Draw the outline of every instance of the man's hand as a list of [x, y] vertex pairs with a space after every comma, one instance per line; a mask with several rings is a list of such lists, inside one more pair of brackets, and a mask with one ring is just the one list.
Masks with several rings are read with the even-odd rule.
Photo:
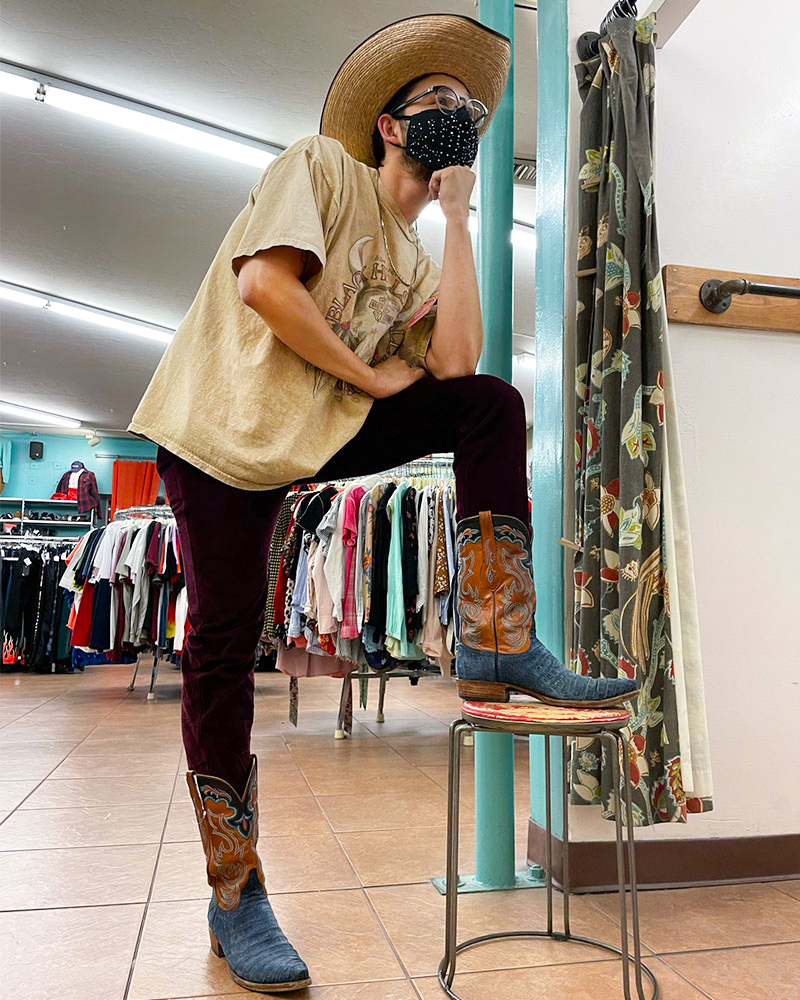
[[443, 213], [448, 220], [452, 217], [458, 217], [469, 218], [469, 198], [474, 186], [476, 175], [469, 167], [462, 165], [456, 165], [434, 172], [429, 183], [429, 192], [433, 201], [438, 199]]
[[416, 368], [396, 356], [392, 356], [372, 368], [373, 378], [369, 386], [365, 387], [365, 391], [370, 395], [378, 399], [392, 396], [404, 390], [427, 374], [423, 368]]

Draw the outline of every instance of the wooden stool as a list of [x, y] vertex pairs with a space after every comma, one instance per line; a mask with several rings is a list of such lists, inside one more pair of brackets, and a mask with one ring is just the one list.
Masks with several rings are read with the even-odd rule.
[[[452, 989], [458, 953], [479, 943], [511, 937], [542, 937], [564, 942], [589, 944], [621, 956], [624, 1000], [631, 1000], [629, 981], [629, 964], [623, 824], [618, 793], [615, 814], [617, 870], [621, 933], [621, 948], [570, 933], [569, 908], [570, 895], [568, 850], [569, 846], [568, 808], [569, 784], [568, 737], [589, 735], [609, 748], [614, 785], [625, 803], [636, 989], [639, 1000], [658, 1000], [658, 986], [655, 976], [642, 962], [639, 926], [629, 758], [626, 742], [620, 731], [630, 722], [630, 714], [625, 708], [564, 708], [531, 701], [506, 703], [463, 702], [462, 719], [454, 721], [450, 727], [449, 754], [446, 907], [445, 953], [438, 971], [439, 982], [446, 994], [454, 1000], [462, 1000]], [[545, 736], [546, 858], [547, 930], [527, 930], [492, 933], [457, 943], [459, 795], [462, 733], [474, 731]], [[551, 834], [550, 736], [561, 736], [563, 761], [562, 794], [563, 820], [563, 884], [564, 932], [554, 931]], [[647, 976], [652, 986], [650, 998], [644, 992], [643, 975]], [[620, 756], [623, 763], [620, 775]]]

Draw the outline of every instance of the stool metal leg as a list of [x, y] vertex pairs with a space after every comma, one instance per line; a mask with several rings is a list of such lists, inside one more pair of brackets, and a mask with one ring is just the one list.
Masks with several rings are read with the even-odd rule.
[[129, 684], [126, 689], [129, 691], [133, 691], [134, 689], [136, 679], [140, 664], [141, 654], [138, 654], [135, 662], [131, 679]]
[[152, 667], [150, 687], [148, 692], [147, 699], [150, 700], [155, 700], [155, 684], [157, 676], [159, 664], [159, 654], [157, 649], [154, 654], [153, 666]]
[[446, 884], [445, 942], [444, 973], [447, 987], [451, 989], [456, 970], [458, 887], [458, 857], [459, 835], [460, 790], [461, 738], [463, 732], [471, 729], [470, 725], [462, 720], [456, 720], [451, 724], [449, 740], [448, 809]]
[[620, 746], [614, 734], [605, 731], [600, 739], [610, 752], [615, 793], [615, 818], [616, 852], [620, 914], [621, 947], [622, 963], [623, 989], [625, 1000], [631, 1000], [629, 981], [629, 959], [627, 925], [625, 865], [621, 811], [622, 807], [622, 794], [620, 772]]
[[345, 738], [344, 723], [347, 707], [348, 696], [350, 695], [352, 681], [350, 673], [346, 673], [342, 682], [342, 688], [340, 698], [339, 710], [334, 738], [338, 740]]
[[628, 847], [628, 854], [631, 900], [631, 907], [634, 943], [635, 969], [637, 992], [640, 1000], [645, 1000], [644, 984], [642, 978], [642, 963], [638, 903], [638, 890], [636, 866], [631, 787], [630, 766], [627, 743], [622, 733], [616, 733], [622, 756], [623, 766], [624, 798], [625, 804]]
[[[563, 762], [562, 781], [562, 799], [564, 814], [564, 856], [563, 875], [565, 932], [555, 931], [553, 927], [552, 892], [552, 817], [549, 732], [540, 733], [545, 737], [546, 849], [548, 904], [548, 930], [528, 930], [506, 931], [481, 935], [459, 943], [457, 939], [459, 810], [461, 743], [463, 737], [481, 728], [473, 720], [455, 720], [450, 728], [449, 753], [446, 911], [445, 920], [445, 953], [438, 969], [438, 983], [451, 1000], [461, 1000], [453, 989], [458, 953], [478, 945], [508, 938], [544, 938], [594, 946], [622, 958], [624, 1000], [632, 1000], [630, 986], [630, 955], [628, 946], [625, 857], [622, 814], [622, 796], [627, 810], [629, 851], [632, 860], [631, 877], [635, 901], [636, 875], [632, 852], [633, 844], [630, 773], [627, 763], [620, 767], [619, 752], [627, 749], [624, 739], [618, 733], [606, 730], [593, 733], [607, 751], [612, 750], [611, 765], [616, 796], [615, 816], [621, 947], [571, 933], [569, 923], [570, 872], [568, 855], [569, 839], [568, 807], [571, 747], [562, 732], [553, 733], [562, 737]], [[649, 1000], [659, 1000], [658, 983], [653, 973], [641, 960], [638, 926], [638, 911], [634, 903], [634, 940], [637, 992], [639, 1000], [648, 1000], [643, 992], [642, 975], [646, 975], [653, 989]], [[621, 783], [624, 769], [625, 784]]]
[[386, 675], [381, 675], [379, 681], [379, 693], [377, 714], [376, 718], [376, 722], [381, 723], [385, 722], [384, 709], [387, 679]]
[[551, 766], [550, 743], [550, 736], [545, 734], [545, 757], [544, 761], [545, 777], [546, 817], [546, 841], [545, 850], [547, 909], [547, 934], [553, 934], [553, 928], [552, 843], [551, 845], [552, 831], [551, 777], [550, 770]]
[[570, 914], [569, 910], [570, 898], [569, 853], [569, 812], [570, 765], [569, 742], [567, 737], [562, 737], [562, 759], [563, 763], [562, 788], [563, 834], [562, 845], [562, 880], [564, 915], [564, 933], [566, 937], [570, 937]]

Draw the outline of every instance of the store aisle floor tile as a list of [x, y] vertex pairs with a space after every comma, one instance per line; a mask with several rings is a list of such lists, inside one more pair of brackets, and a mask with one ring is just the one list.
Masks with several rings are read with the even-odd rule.
[[[146, 683], [127, 694], [130, 666], [91, 667], [81, 675], [0, 677], [0, 968], [0, 1000], [224, 1000], [255, 995], [237, 987], [208, 946], [206, 910], [210, 892], [194, 811], [187, 791], [180, 737], [180, 687], [174, 671], [159, 678], [156, 702], [146, 701]], [[260, 850], [274, 907], [287, 933], [311, 968], [315, 985], [297, 1000], [439, 1000], [443, 995], [434, 975], [443, 950], [444, 901], [428, 879], [445, 871], [447, 720], [457, 715], [459, 703], [453, 683], [431, 679], [413, 687], [402, 681], [390, 682], [385, 724], [376, 723], [376, 686], [372, 688], [368, 711], [355, 710], [353, 739], [333, 741], [341, 681], [321, 677], [302, 684], [299, 727], [288, 725], [286, 678], [275, 674], [258, 674], [253, 746], [260, 759]], [[646, 959], [658, 976], [662, 1000], [795, 1000], [800, 996], [800, 879], [776, 883], [643, 892], [640, 896]], [[620, 964], [585, 946], [511, 938], [462, 954], [457, 987], [466, 1000], [619, 1000]], [[460, 938], [502, 928], [541, 927], [544, 915], [543, 891], [464, 894], [460, 899]], [[573, 929], [617, 945], [617, 897], [607, 894], [572, 897]], [[474, 872], [473, 748], [464, 748], [460, 870]], [[516, 868], [524, 868], [527, 842], [527, 746], [516, 743]]]
[[6, 912], [0, 915], [0, 996], [9, 1000], [89, 1000], [123, 1000], [124, 994], [144, 907], [140, 905], [128, 905]]

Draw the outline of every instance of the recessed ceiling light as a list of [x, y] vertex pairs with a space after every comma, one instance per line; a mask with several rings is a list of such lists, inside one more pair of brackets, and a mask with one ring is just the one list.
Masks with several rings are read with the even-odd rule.
[[80, 420], [5, 401], [0, 400], [0, 414], [5, 414], [15, 419], [3, 422], [9, 423], [42, 424], [72, 428], [78, 428], [82, 425]]
[[166, 344], [172, 340], [174, 331], [170, 329], [89, 305], [51, 296], [36, 290], [0, 281], [0, 299], [32, 307], [45, 309], [51, 312], [118, 332]]
[[281, 149], [248, 137], [124, 98], [6, 63], [0, 63], [0, 91], [46, 104], [106, 123], [164, 140], [173, 143], [263, 169], [276, 158]]

